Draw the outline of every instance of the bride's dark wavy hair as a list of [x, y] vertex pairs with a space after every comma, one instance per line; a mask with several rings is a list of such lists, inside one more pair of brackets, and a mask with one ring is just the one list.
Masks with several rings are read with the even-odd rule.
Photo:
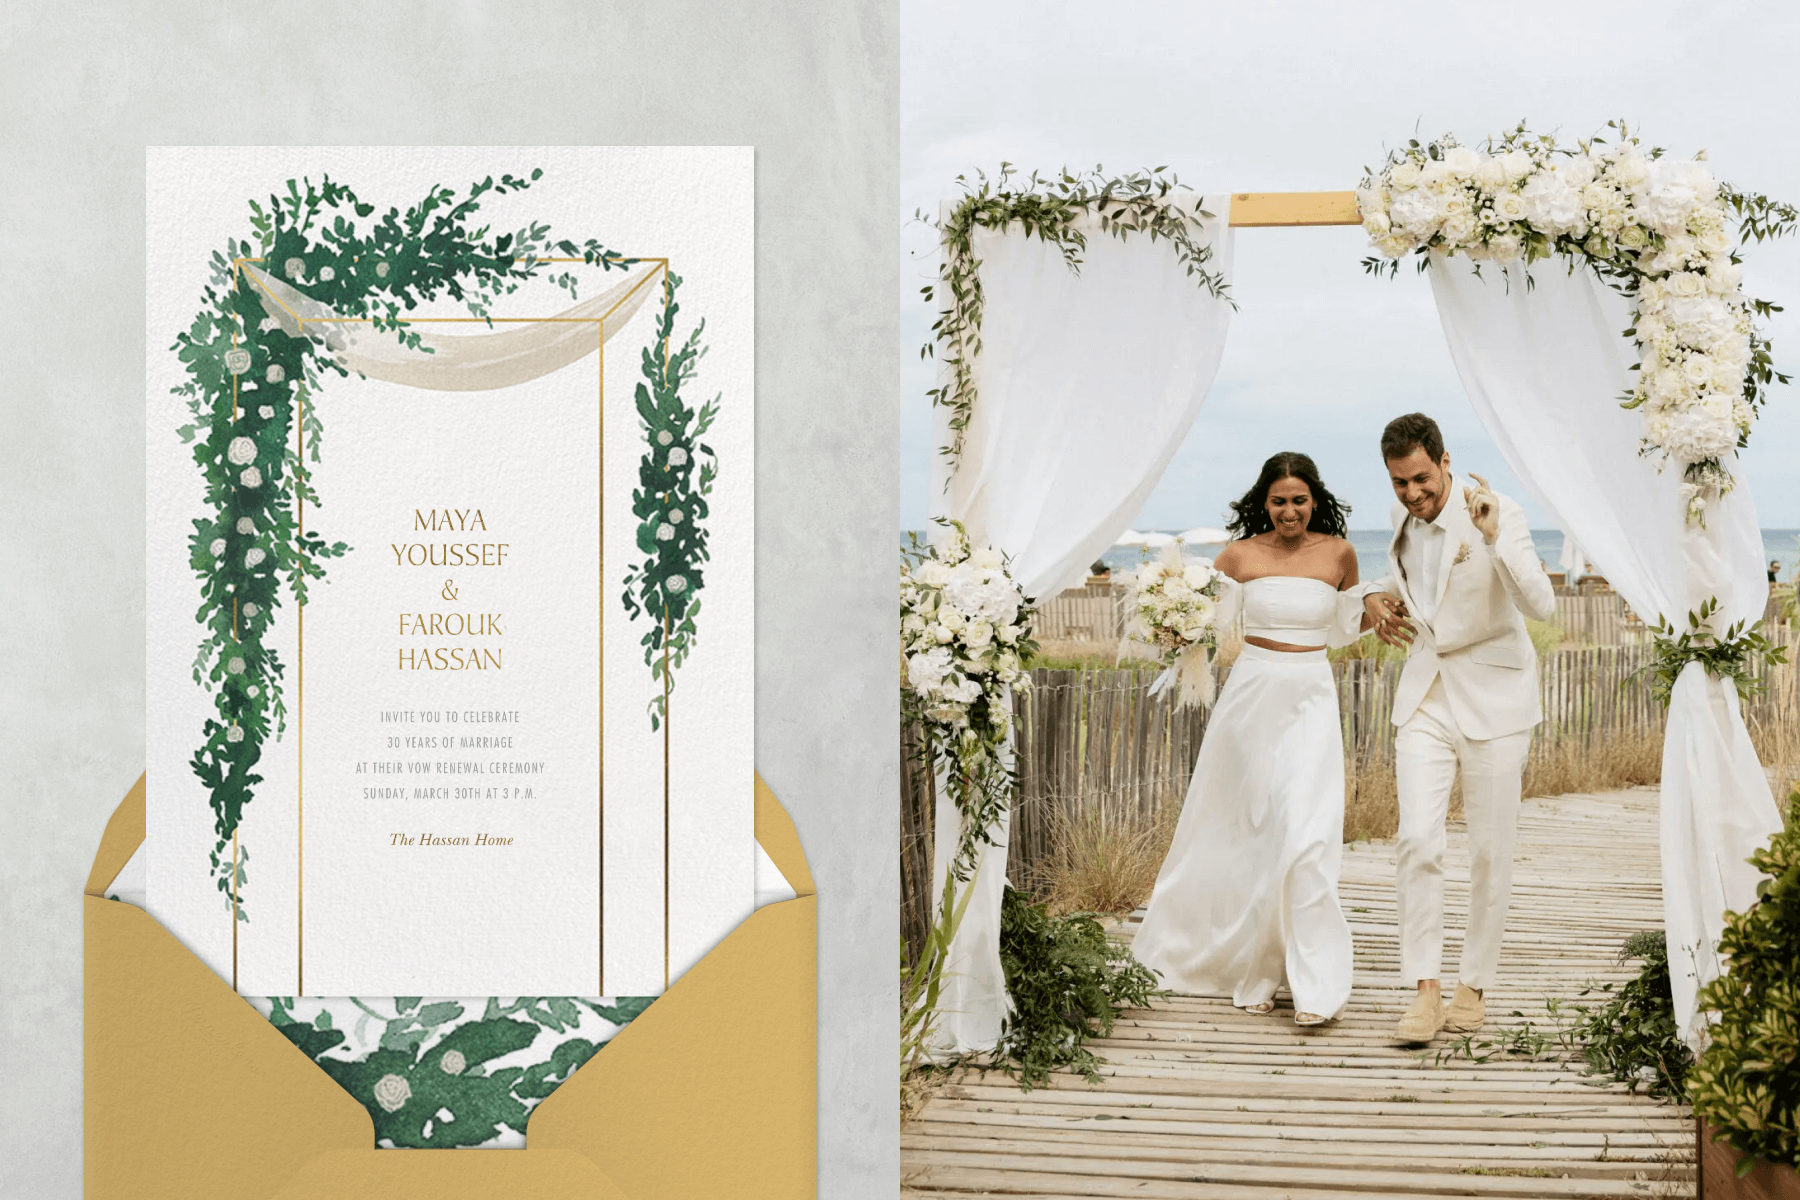
[[1258, 481], [1241, 499], [1231, 502], [1230, 507], [1235, 515], [1226, 527], [1235, 539], [1244, 539], [1272, 531], [1275, 525], [1266, 510], [1267, 497], [1273, 484], [1284, 478], [1296, 478], [1306, 484], [1313, 498], [1314, 510], [1307, 530], [1342, 538], [1347, 535], [1347, 518], [1352, 506], [1337, 499], [1322, 483], [1316, 465], [1308, 455], [1295, 452], [1282, 452], [1272, 456], [1264, 463]]

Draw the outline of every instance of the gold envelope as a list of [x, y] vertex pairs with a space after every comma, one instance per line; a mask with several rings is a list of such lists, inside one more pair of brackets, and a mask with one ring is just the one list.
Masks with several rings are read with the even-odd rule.
[[145, 837], [145, 781], [142, 776], [108, 822], [85, 893], [85, 1191], [88, 1199], [419, 1200], [564, 1200], [653, 1200], [713, 1196], [786, 1199], [816, 1196], [816, 894], [794, 826], [759, 776], [755, 782], [755, 836], [798, 896], [757, 910], [531, 1113], [526, 1149], [461, 1152], [377, 1149], [367, 1111], [142, 909], [101, 897]]

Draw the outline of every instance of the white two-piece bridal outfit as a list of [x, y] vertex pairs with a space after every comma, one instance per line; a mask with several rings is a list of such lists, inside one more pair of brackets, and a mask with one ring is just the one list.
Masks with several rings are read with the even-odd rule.
[[[1286, 652], [1246, 645], [1230, 671], [1207, 726], [1175, 834], [1132, 949], [1140, 962], [1162, 973], [1162, 986], [1183, 992], [1224, 995], [1246, 1008], [1270, 1001], [1281, 983], [1288, 984], [1296, 1011], [1332, 1019], [1347, 1003], [1352, 983], [1352, 942], [1338, 898], [1344, 807], [1344, 756], [1336, 686], [1325, 650]], [[1274, 575], [1227, 587], [1241, 603], [1245, 636], [1304, 646], [1345, 646], [1357, 637], [1363, 613], [1362, 586], [1343, 592], [1318, 579]]]

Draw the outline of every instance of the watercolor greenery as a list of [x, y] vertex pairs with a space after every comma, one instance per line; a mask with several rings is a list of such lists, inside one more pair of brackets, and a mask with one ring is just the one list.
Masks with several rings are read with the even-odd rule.
[[652, 624], [641, 640], [645, 659], [661, 689], [648, 704], [653, 731], [668, 721], [667, 705], [675, 674], [694, 646], [704, 567], [710, 556], [705, 521], [718, 469], [716, 453], [703, 439], [719, 413], [719, 396], [695, 408], [682, 401], [681, 387], [692, 379], [707, 348], [700, 341], [706, 323], [701, 319], [678, 348], [673, 342], [680, 277], [666, 270], [655, 344], [642, 350], [643, 381], [635, 388], [635, 401], [646, 443], [633, 496], [633, 515], [639, 519], [635, 544], [644, 557], [625, 575], [624, 607], [631, 616], [648, 615]]
[[[484, 198], [525, 190], [543, 174], [538, 168], [526, 178], [505, 174], [472, 183], [463, 194], [438, 185], [410, 207], [382, 212], [330, 177], [287, 181], [286, 192], [249, 205], [252, 235], [214, 253], [200, 311], [172, 346], [187, 376], [174, 392], [186, 399], [192, 420], [178, 430], [204, 476], [206, 515], [193, 521], [189, 561], [200, 582], [201, 602], [195, 616], [204, 632], [193, 666], [194, 681], [214, 694], [215, 713], [207, 719], [190, 766], [209, 792], [217, 841], [210, 858], [218, 887], [242, 920], [245, 853], [227, 850], [261, 777], [256, 771], [265, 744], [285, 731], [284, 663], [267, 640], [278, 609], [287, 601], [303, 606], [309, 585], [324, 579], [326, 560], [348, 553], [349, 546], [300, 528], [299, 506], [320, 506], [301, 459], [319, 463], [323, 430], [315, 402], [324, 376], [349, 376], [320, 337], [285, 328], [264, 308], [260, 289], [242, 277], [241, 263], [251, 260], [344, 318], [365, 320], [412, 348], [427, 352], [406, 317], [422, 304], [447, 297], [486, 319], [492, 304], [544, 270], [543, 256], [553, 251], [611, 271], [637, 262], [593, 242], [554, 241], [542, 223], [498, 235], [472, 224]], [[550, 278], [574, 297], [577, 281], [566, 270]]]
[[333, 1057], [347, 1038], [324, 1011], [311, 1022], [295, 1017], [292, 997], [273, 998], [270, 1018], [279, 1031], [370, 1111], [378, 1142], [400, 1148], [442, 1148], [479, 1146], [502, 1134], [504, 1127], [524, 1133], [532, 1110], [605, 1045], [582, 1038], [560, 1040], [544, 1060], [525, 1067], [493, 1068], [494, 1061], [530, 1047], [544, 1030], [559, 1035], [579, 1027], [582, 1006], [615, 1025], [626, 1025], [649, 1006], [653, 997], [621, 997], [611, 1006], [589, 999], [524, 997], [506, 1005], [490, 997], [480, 1018], [465, 1021], [465, 1005], [454, 1001], [423, 1003], [420, 997], [395, 998], [396, 1015], [388, 1018], [360, 1000], [354, 1002], [383, 1027], [377, 1048], [359, 1058]]

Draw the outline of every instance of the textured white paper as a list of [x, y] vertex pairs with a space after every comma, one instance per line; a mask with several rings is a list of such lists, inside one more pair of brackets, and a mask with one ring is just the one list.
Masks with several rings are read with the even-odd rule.
[[[152, 149], [148, 161], [147, 515], [149, 772], [148, 896], [151, 912], [226, 979], [233, 978], [233, 917], [208, 869], [214, 815], [189, 764], [213, 701], [192, 679], [200, 591], [186, 548], [194, 518], [205, 516], [202, 474], [174, 430], [190, 420], [172, 344], [199, 308], [212, 253], [249, 234], [248, 201], [285, 190], [288, 178], [332, 176], [379, 210], [412, 205], [432, 187], [543, 168], [543, 177], [523, 193], [485, 197], [475, 224], [505, 230], [546, 222], [554, 235], [646, 258], [666, 258], [680, 279], [677, 341], [704, 316], [706, 354], [682, 395], [690, 406], [719, 395], [721, 415], [705, 439], [719, 457], [697, 641], [672, 695], [665, 810], [664, 740], [645, 712], [656, 685], [639, 644], [648, 626], [620, 603], [638, 524], [630, 503], [645, 445], [633, 401], [645, 349], [655, 347], [661, 287], [619, 333], [598, 353], [530, 383], [478, 393], [434, 391], [328, 375], [313, 401], [324, 425], [321, 462], [306, 464], [321, 504], [306, 507], [306, 530], [353, 547], [314, 587], [302, 616], [286, 601], [270, 639], [286, 662], [287, 734], [266, 746], [238, 840], [249, 854], [234, 956], [238, 991], [254, 995], [653, 995], [750, 913], [754, 896], [752, 805], [752, 174], [748, 149], [584, 148]], [[409, 544], [507, 546], [498, 566], [402, 566]], [[565, 291], [536, 282], [495, 303], [494, 316], [549, 317], [573, 304]], [[401, 670], [403, 650], [482, 649], [498, 671]], [[403, 633], [402, 616], [471, 615], [482, 637]], [[574, 265], [583, 299], [619, 282], [619, 272]], [[469, 837], [471, 845], [424, 846], [431, 837]], [[467, 316], [450, 301], [420, 315]], [[605, 528], [596, 511], [603, 454]], [[512, 838], [501, 846], [473, 845], [479, 836]], [[440, 529], [415, 528], [435, 509]]]

